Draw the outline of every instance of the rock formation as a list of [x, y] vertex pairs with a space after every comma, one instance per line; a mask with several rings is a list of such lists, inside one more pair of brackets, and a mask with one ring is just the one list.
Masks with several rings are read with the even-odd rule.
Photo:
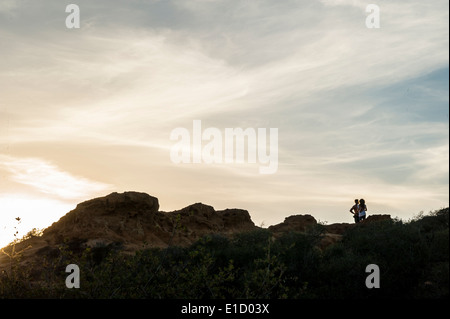
[[160, 212], [158, 199], [147, 194], [134, 192], [126, 192], [122, 194], [114, 193], [107, 196], [90, 200], [82, 203], [43, 232], [42, 238], [50, 244], [58, 244], [64, 241], [77, 240], [85, 241], [88, 247], [101, 243], [106, 244], [114, 242], [119, 242], [133, 250], [146, 243], [149, 247], [166, 247], [170, 244], [184, 246], [192, 243], [207, 234], [214, 233], [229, 235], [237, 232], [250, 231], [256, 228], [247, 211], [238, 209], [229, 209], [217, 212], [213, 207], [200, 203], [194, 204], [177, 211], [169, 212]]
[[[187, 246], [208, 234], [219, 234], [230, 237], [237, 233], [251, 231], [259, 229], [253, 222], [248, 211], [240, 209], [229, 209], [216, 211], [212, 206], [197, 203], [173, 212], [160, 212], [158, 199], [145, 193], [131, 192], [120, 193], [116, 193], [86, 201], [77, 205], [75, 209], [71, 211], [47, 228], [40, 237], [33, 237], [17, 245], [17, 251], [29, 247], [24, 253], [24, 260], [31, 256], [47, 255], [61, 244], [76, 243], [80, 249], [99, 245], [120, 244], [124, 251], [132, 252], [140, 249], [154, 247], [164, 248], [172, 245]], [[287, 232], [304, 232], [315, 227], [318, 223], [312, 215], [294, 215], [287, 218], [281, 223], [267, 228], [276, 238]], [[322, 225], [324, 230], [319, 247], [324, 248], [340, 240], [344, 232], [356, 224], [340, 224]], [[390, 219], [390, 215], [371, 215], [362, 224], [386, 219]], [[7, 260], [6, 255], [0, 254], [0, 265]]]

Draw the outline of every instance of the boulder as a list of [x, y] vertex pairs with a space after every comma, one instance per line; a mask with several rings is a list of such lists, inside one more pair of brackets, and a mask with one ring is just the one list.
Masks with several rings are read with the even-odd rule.
[[307, 214], [308, 215], [293, 215], [286, 218], [282, 223], [268, 227], [268, 230], [276, 234], [279, 233], [283, 233], [292, 231], [299, 232], [304, 232], [309, 227], [317, 225], [316, 219], [312, 216]]

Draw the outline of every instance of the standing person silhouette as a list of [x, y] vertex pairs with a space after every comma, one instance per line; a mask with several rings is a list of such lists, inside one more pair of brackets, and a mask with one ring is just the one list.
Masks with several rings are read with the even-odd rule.
[[359, 221], [364, 220], [366, 217], [367, 205], [366, 207], [365, 201], [364, 199], [360, 199], [359, 202]]
[[355, 204], [351, 207], [350, 211], [353, 215], [353, 217], [355, 221], [355, 223], [358, 223], [359, 221], [359, 204], [358, 206], [359, 200], [357, 199], [354, 200]]

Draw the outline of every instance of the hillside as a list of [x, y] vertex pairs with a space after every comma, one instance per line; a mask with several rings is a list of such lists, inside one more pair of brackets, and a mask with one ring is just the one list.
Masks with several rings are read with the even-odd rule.
[[[78, 204], [76, 208], [65, 215], [42, 232], [42, 236], [28, 239], [17, 245], [16, 250], [31, 246], [24, 254], [25, 259], [56, 249], [61, 245], [68, 242], [73, 243], [85, 248], [111, 244], [120, 245], [124, 251], [133, 252], [144, 247], [151, 248], [165, 248], [170, 245], [177, 246], [189, 246], [208, 234], [218, 234], [230, 237], [234, 234], [262, 229], [254, 224], [248, 211], [241, 209], [228, 209], [216, 211], [212, 206], [200, 203], [196, 203], [179, 210], [168, 212], [159, 211], [159, 199], [144, 193], [132, 192], [112, 193], [106, 196], [89, 200]], [[316, 219], [310, 215], [295, 215], [286, 218], [284, 222], [267, 228], [276, 238], [287, 232], [296, 231], [303, 232], [318, 225]], [[354, 226], [354, 224], [341, 223], [322, 226], [324, 231], [323, 237], [319, 245], [323, 247], [338, 241], [346, 230]], [[390, 219], [390, 215], [372, 215], [364, 223], [369, 223], [376, 220]], [[0, 255], [0, 265], [5, 263], [8, 259], [6, 255]]]
[[[213, 207], [199, 203], [171, 212], [160, 212], [158, 199], [144, 193], [126, 192], [121, 194], [115, 193], [83, 202], [45, 230], [41, 236], [34, 236], [4, 250], [11, 256], [14, 248], [15, 258], [0, 253], [0, 268], [4, 270], [0, 278], [0, 296], [42, 296], [42, 290], [49, 297], [77, 297], [76, 291], [69, 290], [63, 286], [64, 268], [69, 263], [79, 264], [83, 272], [93, 274], [91, 285], [105, 285], [104, 279], [117, 284], [117, 296], [129, 298], [156, 297], [183, 298], [228, 297], [287, 297], [291, 298], [312, 297], [329, 298], [332, 292], [344, 298], [358, 296], [365, 277], [364, 267], [372, 262], [388, 268], [391, 274], [397, 271], [409, 274], [408, 269], [416, 265], [420, 270], [412, 271], [414, 287], [407, 287], [407, 297], [413, 297], [424, 293], [419, 287], [433, 291], [431, 297], [449, 294], [440, 284], [448, 282], [448, 233], [448, 208], [408, 224], [392, 220], [389, 215], [371, 215], [364, 222], [357, 224], [342, 223], [327, 225], [318, 224], [312, 215], [296, 215], [288, 217], [282, 223], [265, 228], [256, 227], [248, 211], [236, 208], [216, 211]], [[344, 293], [329, 283], [337, 280], [344, 289], [356, 278], [362, 279], [355, 291]], [[101, 298], [112, 297], [98, 287], [92, 291], [85, 291], [79, 297]], [[193, 287], [194, 282], [201, 286], [210, 281], [217, 291], [210, 287], [206, 291]], [[257, 287], [261, 281], [271, 280], [271, 287]], [[140, 289], [141, 293], [122, 288], [132, 283], [133, 289]], [[404, 263], [413, 262], [405, 265], [397, 260], [406, 254]], [[440, 275], [447, 268], [447, 277]], [[392, 281], [397, 281], [404, 275], [399, 275]], [[151, 288], [147, 285], [150, 281], [154, 283]], [[169, 286], [178, 287], [174, 291]], [[127, 274], [134, 274], [130, 279]], [[398, 282], [391, 287], [398, 287]], [[396, 293], [389, 291], [389, 296]]]

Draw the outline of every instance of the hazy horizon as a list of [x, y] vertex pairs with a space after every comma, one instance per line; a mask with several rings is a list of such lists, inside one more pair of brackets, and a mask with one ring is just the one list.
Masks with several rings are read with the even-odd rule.
[[[113, 192], [138, 191], [158, 197], [161, 211], [173, 211], [197, 202], [208, 204], [216, 209], [239, 208], [248, 210], [255, 224], [273, 225], [294, 214], [312, 214], [317, 220], [329, 223], [354, 221], [349, 211], [355, 198], [365, 198], [369, 214], [387, 214], [404, 219], [449, 206], [449, 120], [448, 1], [380, 1], [380, 28], [366, 28], [367, 3], [361, 0], [261, 1], [189, 0], [73, 1], [80, 7], [80, 29], [66, 28], [66, 3], [54, 0], [30, 1], [1, 0], [0, 9], [0, 247], [11, 241], [16, 217], [21, 217], [21, 236], [33, 227], [44, 228], [55, 222], [81, 202]], [[192, 133], [194, 120], [201, 120], [202, 127], [224, 132], [227, 128], [258, 129], [276, 128], [278, 133], [277, 170], [271, 174], [260, 174], [261, 163], [173, 163], [170, 152], [175, 143], [170, 137], [175, 128], [185, 128]]]

